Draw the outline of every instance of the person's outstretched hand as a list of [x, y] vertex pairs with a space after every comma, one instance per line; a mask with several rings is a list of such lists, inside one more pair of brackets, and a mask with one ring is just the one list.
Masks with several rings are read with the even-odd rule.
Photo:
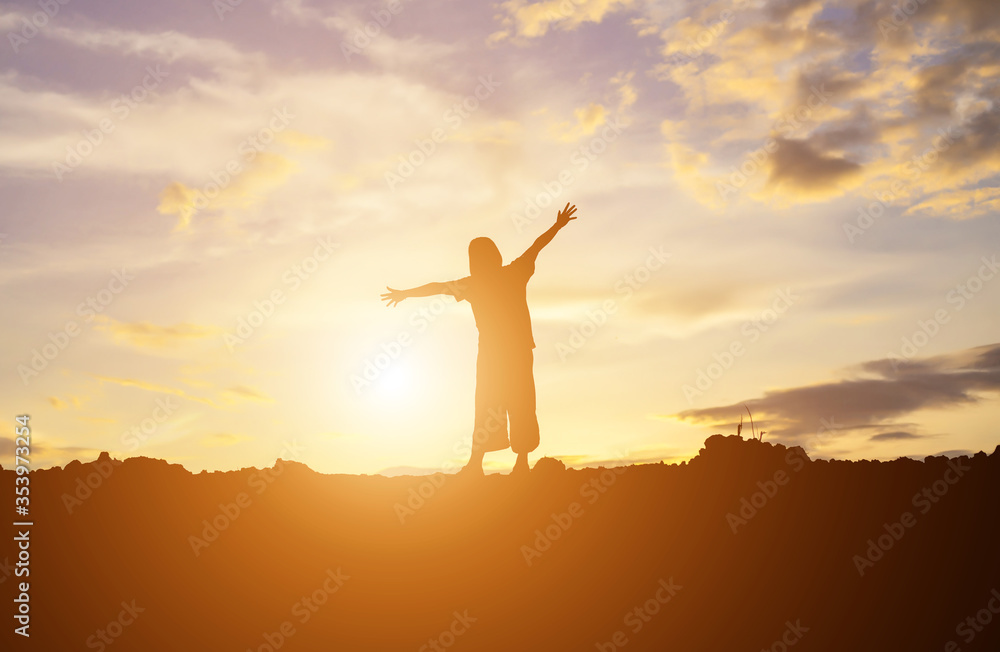
[[570, 220], [577, 219], [574, 215], [576, 211], [575, 205], [567, 203], [563, 210], [562, 210], [557, 214], [556, 223], [557, 226], [562, 227], [566, 225]]
[[387, 302], [386, 306], [395, 306], [403, 300], [407, 298], [407, 294], [402, 290], [398, 290], [387, 286], [389, 292], [381, 294], [381, 299]]

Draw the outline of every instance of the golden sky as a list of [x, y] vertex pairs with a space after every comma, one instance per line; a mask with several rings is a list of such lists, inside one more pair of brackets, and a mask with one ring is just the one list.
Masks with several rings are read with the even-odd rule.
[[[385, 286], [409, 287], [468, 275], [467, 242], [488, 235], [510, 262], [548, 227], [567, 200], [580, 212], [540, 255], [527, 293], [533, 321], [541, 444], [532, 459], [549, 454], [573, 464], [689, 459], [714, 432], [732, 433], [746, 402], [766, 440], [803, 445], [813, 457], [880, 458], [994, 449], [1000, 370], [996, 325], [1000, 244], [1000, 15], [992, 0], [648, 2], [636, 0], [509, 0], [495, 4], [412, 0], [347, 4], [292, 0], [236, 3], [221, 0], [105, 6], [71, 2], [42, 15], [36, 2], [7, 3], [0, 10], [0, 200], [0, 283], [6, 308], [0, 400], [6, 418], [31, 414], [35, 468], [111, 455], [160, 457], [194, 470], [240, 468], [292, 457], [328, 473], [418, 472], [461, 465], [472, 431], [476, 332], [470, 307], [449, 297], [411, 299], [389, 310], [378, 299]], [[486, 458], [494, 470], [511, 466], [510, 451]], [[6, 466], [14, 445], [6, 434], [0, 442]]]

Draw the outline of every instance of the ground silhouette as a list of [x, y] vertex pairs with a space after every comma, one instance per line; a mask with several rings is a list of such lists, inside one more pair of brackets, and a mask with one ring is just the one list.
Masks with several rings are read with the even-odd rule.
[[[15, 636], [8, 616], [3, 649], [72, 650], [556, 650], [994, 650], [1000, 638], [1000, 588], [1000, 447], [990, 455], [883, 462], [810, 461], [801, 449], [716, 434], [688, 464], [568, 470], [555, 460], [542, 460], [528, 475], [472, 477], [446, 475], [386, 477], [317, 474], [301, 463], [280, 461], [268, 469], [192, 474], [180, 466], [144, 457], [117, 462], [105, 454], [94, 462], [32, 472], [31, 639]], [[20, 578], [12, 576], [15, 528], [8, 525], [0, 555], [3, 602], [11, 611]], [[12, 496], [15, 473], [6, 469], [0, 479]]]

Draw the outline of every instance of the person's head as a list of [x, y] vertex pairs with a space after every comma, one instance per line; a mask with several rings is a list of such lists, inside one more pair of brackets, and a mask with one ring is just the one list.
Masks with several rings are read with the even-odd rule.
[[496, 245], [490, 238], [484, 237], [474, 238], [470, 243], [469, 249], [470, 273], [474, 276], [489, 275], [495, 273], [501, 269], [502, 265], [502, 257], [500, 252]]

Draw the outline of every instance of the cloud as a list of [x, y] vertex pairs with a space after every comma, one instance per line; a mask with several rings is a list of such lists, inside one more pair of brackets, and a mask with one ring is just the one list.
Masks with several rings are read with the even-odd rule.
[[274, 0], [271, 9], [271, 15], [284, 20], [305, 25], [312, 24], [318, 24], [330, 30], [342, 31], [346, 29], [346, 22], [344, 18], [336, 15], [328, 15], [316, 8], [305, 4], [300, 0]]
[[66, 409], [71, 406], [77, 408], [79, 408], [83, 403], [85, 399], [75, 396], [71, 396], [65, 401], [55, 396], [50, 396], [47, 400], [56, 410], [61, 411]]
[[525, 2], [525, 0], [506, 0], [498, 6], [504, 13], [501, 19], [502, 28], [489, 36], [489, 42], [496, 43], [513, 37], [534, 38], [543, 36], [552, 28], [569, 31], [573, 30], [585, 23], [599, 23], [608, 15], [628, 8], [633, 5], [632, 0], [544, 0], [540, 2]]
[[124, 341], [138, 348], [159, 349], [172, 348], [191, 341], [214, 336], [222, 332], [219, 328], [186, 323], [181, 323], [169, 326], [161, 326], [145, 322], [126, 323], [117, 321], [104, 315], [99, 315], [95, 324], [96, 329], [110, 333], [115, 341]]
[[231, 387], [226, 390], [226, 393], [244, 399], [265, 402], [273, 402], [273, 399], [260, 391], [241, 385]]
[[915, 95], [915, 102], [922, 115], [939, 115], [950, 116], [955, 108], [956, 95], [963, 85], [964, 77], [970, 63], [962, 58], [947, 62], [928, 66], [919, 70], [916, 75], [917, 88]]
[[[778, 0], [760, 3], [740, 3], [728, 21], [720, 21], [717, 7], [711, 4], [670, 12], [652, 12], [634, 25], [642, 33], [651, 34], [650, 23], [660, 22], [663, 60], [653, 73], [679, 87], [684, 103], [671, 111], [667, 151], [678, 183], [706, 206], [720, 208], [719, 198], [711, 187], [747, 160], [747, 152], [759, 147], [769, 136], [779, 137], [781, 145], [768, 162], [768, 179], [763, 191], [741, 193], [744, 197], [781, 206], [836, 197], [866, 184], [877, 191], [902, 178], [906, 189], [892, 194], [900, 203], [917, 202], [940, 190], [968, 189], [969, 183], [996, 188], [1000, 151], [1000, 115], [985, 110], [1000, 103], [997, 79], [997, 32], [986, 29], [969, 30], [971, 19], [1000, 24], [980, 0], [946, 3], [936, 0], [919, 3], [918, 11], [887, 32], [878, 25], [891, 18], [896, 5], [882, 2], [823, 3], [812, 0]], [[914, 156], [923, 154], [939, 128], [962, 125], [963, 136], [941, 155], [934, 171], [915, 180], [905, 173]], [[818, 88], [827, 99], [817, 107], [810, 98]]]
[[[951, 172], [959, 171], [963, 168], [987, 166], [983, 171], [983, 176], [994, 176], [1000, 159], [1000, 96], [990, 100], [994, 103], [991, 110], [985, 110], [977, 113], [957, 129], [959, 136], [941, 152], [942, 161]], [[1000, 68], [996, 71], [1000, 74]]]
[[[97, 458], [101, 449], [82, 446], [63, 446], [47, 444], [37, 439], [33, 439], [31, 445], [32, 457], [32, 468], [42, 468], [74, 459], [79, 459], [89, 457]], [[16, 449], [19, 445], [14, 438], [0, 437], [0, 457], [5, 461], [10, 460], [12, 465], [5, 468], [12, 468]]]
[[259, 63], [263, 61], [261, 55], [244, 53], [225, 41], [215, 39], [190, 36], [176, 31], [150, 32], [101, 28], [54, 27], [44, 31], [45, 35], [67, 42], [82, 48], [97, 51], [108, 51], [130, 57], [145, 56], [171, 63], [180, 60], [188, 60], [209, 64], [215, 67], [237, 67], [249, 63]]
[[848, 116], [839, 120], [828, 120], [811, 134], [810, 141], [813, 146], [822, 151], [842, 151], [854, 148], [862, 149], [878, 143], [881, 135], [880, 125], [868, 107], [863, 104], [857, 104]]
[[840, 432], [892, 425], [895, 420], [923, 409], [951, 408], [979, 403], [983, 393], [1000, 392], [1000, 343], [934, 357], [914, 360], [882, 359], [868, 362], [851, 369], [860, 377], [808, 386], [768, 391], [761, 397], [722, 406], [686, 410], [670, 416], [694, 424], [719, 425], [731, 423], [733, 415], [740, 413], [745, 402], [759, 424], [767, 421], [767, 430], [773, 437], [794, 440], [815, 434], [824, 422], [838, 424]]
[[635, 75], [634, 71], [620, 73], [611, 79], [611, 83], [617, 86], [619, 97], [618, 113], [621, 114], [627, 109], [634, 105], [638, 99], [638, 92], [633, 81]]
[[595, 130], [606, 122], [607, 110], [603, 105], [596, 103], [590, 103], [585, 107], [574, 109], [575, 122], [562, 122], [555, 125], [551, 128], [551, 133], [555, 139], [565, 142], [574, 142], [585, 136], [593, 134]]
[[210, 212], [236, 208], [246, 208], [262, 200], [265, 196], [285, 183], [298, 167], [294, 162], [281, 155], [269, 152], [258, 152], [245, 169], [233, 175], [226, 175], [230, 183], [207, 183], [201, 188], [191, 188], [180, 182], [170, 183], [161, 193], [157, 211], [161, 214], [177, 217], [175, 231], [188, 230], [195, 215], [200, 212]]
[[768, 183], [771, 188], [790, 187], [805, 195], [824, 198], [842, 193], [845, 182], [856, 179], [861, 168], [859, 164], [841, 157], [824, 154], [807, 141], [777, 138], [777, 149], [771, 156]]
[[109, 383], [125, 387], [130, 387], [156, 393], [161, 393], [173, 395], [190, 400], [214, 406], [214, 402], [208, 399], [191, 395], [182, 390], [174, 388], [129, 378], [122, 378], [94, 375], [95, 379], [103, 383]]
[[966, 29], [972, 39], [988, 35], [984, 34], [1000, 26], [1000, 14], [994, 0], [928, 0], [928, 13], [942, 19], [949, 25], [960, 25]]
[[[232, 386], [220, 391], [216, 395], [216, 400], [193, 395], [181, 389], [129, 378], [121, 378], [95, 375], [94, 378], [103, 383], [110, 383], [125, 387], [129, 387], [160, 394], [168, 394], [215, 407], [227, 406], [240, 401], [253, 401], [267, 403], [271, 403], [275, 400], [259, 390], [243, 385]], [[212, 385], [208, 383], [184, 381], [191, 385], [207, 390], [212, 390]]]
[[320, 150], [327, 149], [330, 145], [330, 140], [324, 137], [312, 135], [289, 129], [276, 134], [276, 140], [298, 149], [307, 150], [311, 149]]
[[968, 189], [948, 190], [942, 191], [908, 207], [903, 214], [919, 214], [938, 217], [947, 217], [953, 219], [972, 219], [1000, 213], [1000, 188], [988, 187]]
[[923, 437], [906, 431], [889, 431], [872, 435], [869, 439], [872, 441], [892, 441], [916, 439]]

